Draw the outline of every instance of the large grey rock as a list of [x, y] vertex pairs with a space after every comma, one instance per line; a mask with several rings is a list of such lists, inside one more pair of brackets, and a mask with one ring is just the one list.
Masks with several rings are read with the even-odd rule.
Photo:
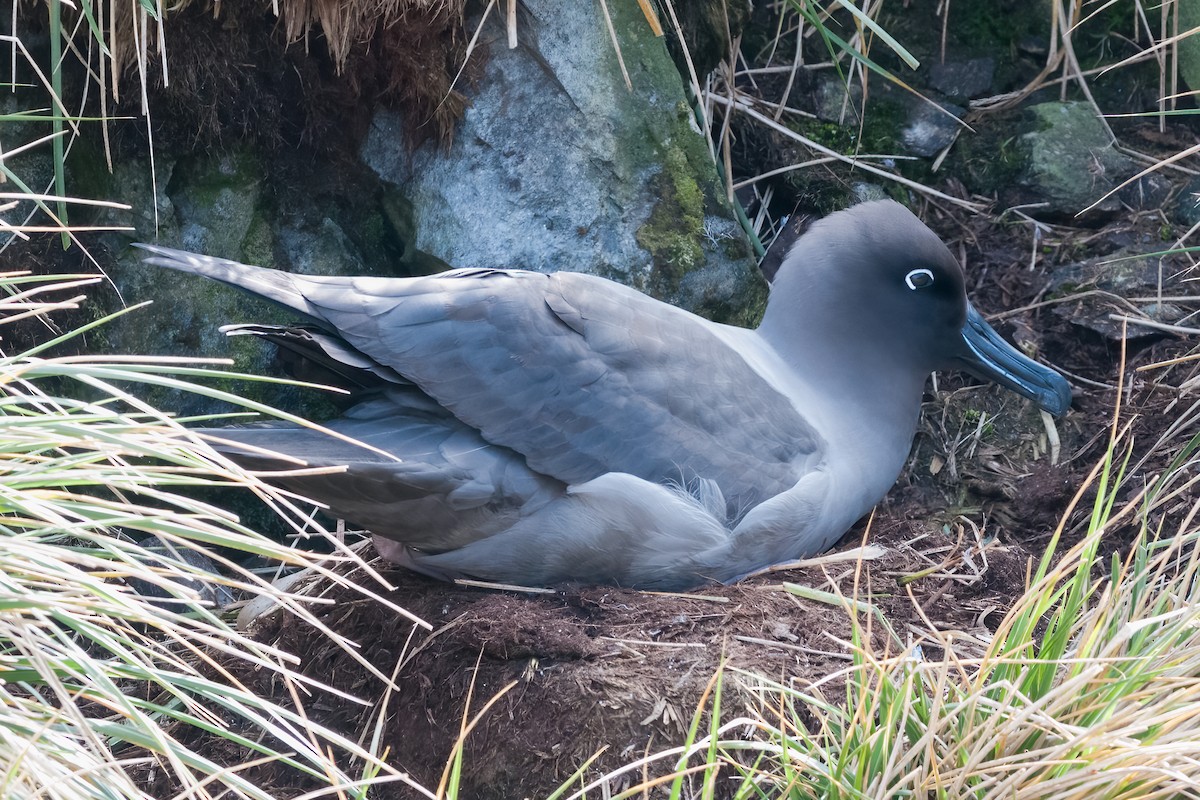
[[[766, 293], [685, 96], [682, 83], [661, 39], [654, 38], [634, 0], [610, 3], [634, 91], [626, 90], [601, 12], [590, 3], [560, 7], [538, 0], [520, 22], [521, 48], [508, 50], [499, 27], [492, 31], [487, 74], [449, 155], [430, 145], [409, 159], [395, 115], [381, 114], [364, 150], [374, 169], [353, 169], [299, 189], [293, 184], [304, 169], [288, 151], [263, 152], [246, 143], [215, 154], [158, 153], [153, 166], [148, 159], [119, 159], [108, 176], [99, 148], [76, 151], [73, 180], [88, 180], [87, 196], [119, 198], [133, 208], [128, 212], [103, 209], [95, 223], [131, 226], [135, 233], [106, 236], [112, 257], [104, 264], [120, 297], [98, 294], [91, 303], [98, 313], [150, 299], [153, 305], [92, 333], [89, 347], [108, 352], [233, 358], [232, 369], [254, 375], [279, 375], [272, 349], [246, 337], [226, 338], [218, 328], [236, 322], [283, 322], [293, 318], [237, 291], [143, 266], [128, 241], [147, 241], [305, 273], [401, 275], [436, 271], [454, 265], [584, 270], [613, 277], [718, 319], [752, 322]], [[318, 419], [334, 410], [327, 396], [304, 389], [220, 380], [216, 387]], [[148, 401], [183, 415], [227, 409], [204, 398], [160, 388], [148, 391]]]
[[[1028, 150], [1029, 159], [1020, 182], [1046, 204], [1029, 211], [1038, 216], [1072, 218], [1140, 170], [1139, 163], [1115, 149], [1109, 135], [1090, 104], [1081, 102], [1048, 102], [1030, 107], [1035, 120], [1035, 129], [1021, 137], [1021, 142]], [[1170, 187], [1164, 178], [1154, 174], [1144, 177], [1099, 203], [1090, 215], [1094, 219], [1101, 219], [1118, 211], [1123, 203], [1135, 208], [1154, 208], [1160, 205]]]
[[519, 28], [520, 47], [508, 49], [498, 23], [486, 28], [488, 59], [483, 77], [450, 147], [442, 151], [430, 142], [411, 154], [404, 148], [400, 115], [387, 111], [377, 114], [362, 153], [363, 160], [402, 195], [410, 215], [410, 246], [452, 266], [581, 271], [610, 277], [718, 319], [737, 319], [765, 296], [748, 243], [725, 196], [705, 140], [697, 129], [683, 85], [662, 40], [654, 37], [634, 0], [608, 3], [633, 89], [626, 88], [599, 4], [528, 0]]

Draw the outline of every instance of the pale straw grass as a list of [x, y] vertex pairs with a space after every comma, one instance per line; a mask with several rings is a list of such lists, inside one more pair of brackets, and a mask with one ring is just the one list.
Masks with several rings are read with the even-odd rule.
[[[301, 672], [296, 658], [237, 631], [223, 612], [201, 599], [196, 584], [219, 584], [246, 596], [268, 594], [300, 624], [316, 626], [358, 659], [353, 644], [324, 629], [309, 607], [318, 600], [282, 592], [240, 564], [252, 554], [288, 569], [310, 569], [349, 586], [340, 564], [351, 563], [360, 581], [374, 574], [349, 547], [329, 556], [312, 555], [246, 528], [236, 516], [180, 489], [236, 486], [258, 496], [304, 536], [320, 535], [305, 505], [234, 465], [173, 419], [137, 399], [136, 386], [150, 384], [182, 388], [238, 406], [238, 398], [181, 378], [229, 377], [229, 373], [163, 358], [43, 357], [41, 347], [16, 355], [0, 354], [0, 695], [0, 796], [15, 798], [146, 798], [135, 778], [168, 771], [174, 785], [196, 797], [272, 797], [239, 774], [252, 763], [273, 760], [344, 796], [362, 795], [362, 780], [411, 782], [361, 745], [309, 719], [303, 703], [316, 684]], [[0, 285], [12, 294], [0, 307], [0, 326], [24, 315], [74, 307], [80, 276], [40, 277], [11, 273], [0, 276]], [[245, 764], [218, 764], [189, 744], [188, 728], [243, 746]], [[259, 697], [234, 674], [252, 668], [274, 674], [286, 700]], [[220, 575], [196, 568], [176, 554], [181, 548], [207, 553], [219, 565]], [[156, 600], [137, 593], [137, 581], [160, 588], [169, 598]], [[153, 533], [171, 548], [146, 551], [138, 542]]]

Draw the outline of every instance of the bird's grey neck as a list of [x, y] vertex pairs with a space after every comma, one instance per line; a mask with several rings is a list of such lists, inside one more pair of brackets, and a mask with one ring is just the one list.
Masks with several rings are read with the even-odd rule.
[[[892, 486], [909, 454], [919, 412], [926, 377], [910, 367], [880, 355], [877, 349], [863, 348], [858, 353], [841, 341], [836, 347], [817, 347], [812, 332], [780, 331], [768, 327], [757, 332], [797, 378], [791, 394], [828, 444], [829, 469], [837, 481], [845, 485], [843, 497], [858, 496], [860, 509], [864, 514]], [[796, 347], [797, 340], [806, 346]]]

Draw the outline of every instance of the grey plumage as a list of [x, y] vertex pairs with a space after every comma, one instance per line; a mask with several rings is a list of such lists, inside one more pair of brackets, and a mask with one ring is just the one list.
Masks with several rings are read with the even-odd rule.
[[[935, 236], [898, 203], [867, 203], [820, 221], [799, 241], [780, 269], [763, 324], [756, 332], [717, 325], [604, 279], [577, 274], [467, 269], [416, 279], [303, 277], [148, 245], [148, 262], [211, 277], [266, 298], [307, 318], [304, 327], [230, 326], [228, 333], [262, 336], [284, 348], [293, 360], [364, 394], [364, 401], [329, 426], [394, 458], [304, 428], [277, 426], [212, 430], [232, 456], [257, 469], [280, 463], [237, 444], [277, 450], [316, 466], [347, 466], [344, 473], [277, 480], [375, 533], [381, 553], [432, 574], [472, 576], [530, 585], [572, 580], [673, 588], [734, 579], [764, 565], [825, 550], [888, 489], [907, 454], [925, 377], [932, 369], [963, 366], [988, 373], [964, 342], [967, 308], [960, 268]], [[1007, 383], [1057, 413], [1064, 411], [1070, 394], [1061, 378], [1012, 352]], [[912, 288], [913, 269], [929, 271], [931, 286]]]

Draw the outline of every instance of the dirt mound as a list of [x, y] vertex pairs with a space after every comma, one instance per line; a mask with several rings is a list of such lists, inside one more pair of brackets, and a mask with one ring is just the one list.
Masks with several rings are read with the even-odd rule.
[[[332, 593], [333, 604], [316, 607], [324, 625], [361, 645], [360, 654], [383, 674], [395, 672], [398, 689], [386, 702], [383, 745], [392, 751], [391, 763], [429, 787], [437, 786], [462, 724], [500, 693], [466, 740], [463, 796], [475, 798], [539, 797], [549, 794], [601, 748], [606, 748], [589, 771], [589, 777], [615, 769], [645, 754], [680, 745], [710, 681], [721, 665], [782, 679], [824, 679], [847, 664], [848, 617], [841, 608], [791, 595], [778, 578], [827, 591], [853, 592], [856, 562], [844, 561], [685, 595], [664, 595], [600, 587], [570, 588], [550, 594], [522, 594], [449, 586], [398, 569], [382, 574], [397, 587], [385, 597], [432, 623], [433, 632], [418, 630], [384, 606], [343, 589]], [[323, 634], [278, 613], [256, 621], [255, 638], [303, 657], [302, 673], [369, 702], [365, 706], [328, 693], [306, 704], [312, 718], [355, 737], [374, 729], [384, 693], [383, 684]], [[931, 555], [949, 569], [976, 543], [975, 538], [886, 515], [875, 519], [875, 538], [888, 548], [886, 555], [864, 567], [860, 577], [893, 626], [920, 628], [922, 622], [898, 580], [928, 568]], [[985, 634], [1024, 575], [1025, 553], [1019, 549], [993, 544], [972, 556], [989, 576], [967, 575], [970, 584], [945, 593], [946, 579], [936, 574], [912, 585], [916, 596], [942, 620]], [[296, 785], [296, 773], [270, 764], [242, 774], [256, 785], [288, 795], [317, 787]], [[288, 703], [288, 690], [265, 671], [241, 668], [234, 674], [257, 694]], [[736, 673], [726, 676], [726, 706], [739, 709], [751, 698], [740, 691]], [[235, 763], [248, 757], [215, 740], [213, 755]], [[419, 797], [410, 789], [380, 786], [373, 798]], [[640, 771], [627, 776], [626, 784], [643, 778]], [[837, 698], [837, 682], [825, 689]], [[169, 787], [154, 786], [155, 797]]]

